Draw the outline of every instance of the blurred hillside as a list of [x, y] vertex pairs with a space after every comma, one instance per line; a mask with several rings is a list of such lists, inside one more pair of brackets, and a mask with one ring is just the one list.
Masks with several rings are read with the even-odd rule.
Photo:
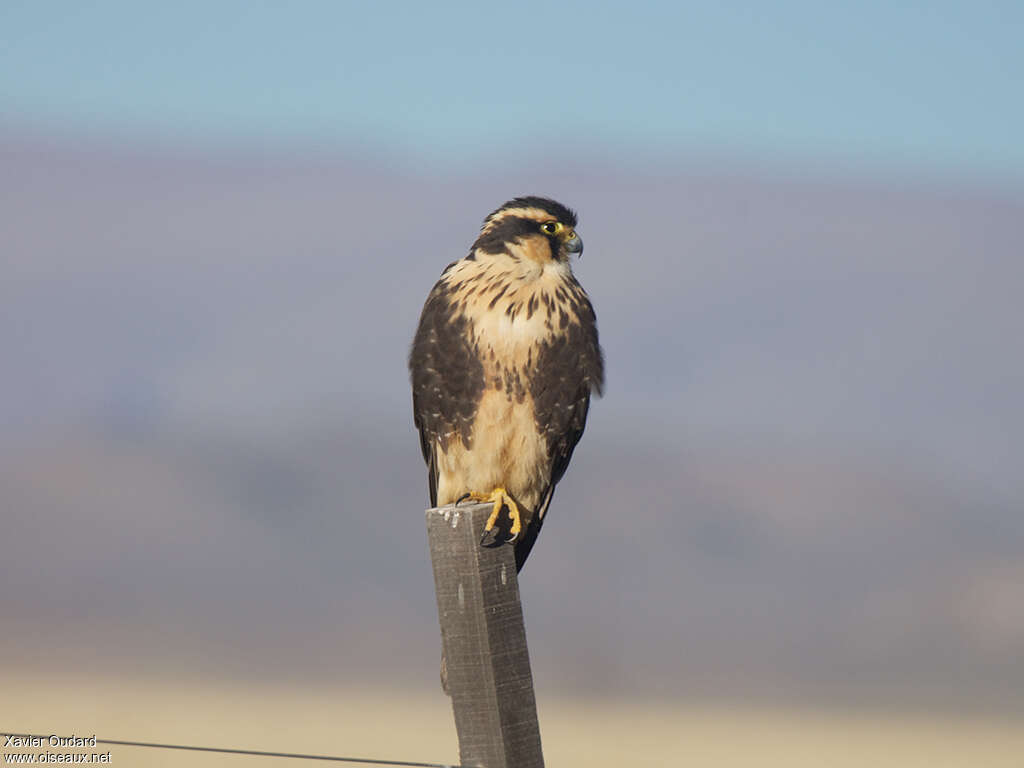
[[698, 165], [629, 169], [597, 157], [531, 157], [462, 177], [412, 171], [375, 157], [197, 152], [40, 137], [0, 131], [0, 292], [3, 377], [0, 386], [0, 566], [3, 664], [19, 667], [87, 666], [134, 674], [171, 670], [245, 678], [327, 679], [436, 686], [438, 637], [423, 519], [425, 475], [411, 421], [404, 355], [424, 297], [445, 264], [465, 253], [483, 216], [510, 196], [531, 193], [555, 196], [579, 210], [587, 255], [574, 267], [597, 309], [610, 377], [522, 583], [539, 696], [600, 693], [808, 700], [913, 707], [1024, 707], [1024, 536], [1022, 307], [1024, 192], [943, 182], [850, 178]]

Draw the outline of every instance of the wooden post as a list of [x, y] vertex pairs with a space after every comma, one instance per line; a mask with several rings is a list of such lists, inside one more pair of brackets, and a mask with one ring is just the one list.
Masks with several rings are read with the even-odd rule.
[[480, 542], [491, 504], [464, 503], [459, 505], [427, 510], [426, 515], [444, 653], [446, 657], [448, 691], [452, 699], [462, 765], [478, 765], [487, 768], [543, 768], [540, 735], [512, 545], [484, 548]]

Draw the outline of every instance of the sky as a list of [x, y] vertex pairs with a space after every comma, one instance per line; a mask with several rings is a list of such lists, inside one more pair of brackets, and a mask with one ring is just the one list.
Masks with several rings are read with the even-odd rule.
[[673, 157], [743, 158], [812, 168], [875, 169], [988, 177], [1016, 183], [1024, 176], [1024, 99], [1017, 98], [1024, 73], [1024, 5], [1014, 2], [708, 3], [648, 2], [474, 3], [218, 2], [136, 3], [132, 2], [42, 3], [7, 1], [0, 6], [0, 121], [22, 126], [208, 144], [326, 145], [389, 155], [432, 166], [464, 169], [521, 152], [546, 152], [571, 147], [634, 163]]

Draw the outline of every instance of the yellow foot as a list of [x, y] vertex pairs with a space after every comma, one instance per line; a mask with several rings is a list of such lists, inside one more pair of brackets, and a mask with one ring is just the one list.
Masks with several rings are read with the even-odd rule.
[[475, 501], [493, 503], [492, 511], [486, 523], [484, 538], [488, 538], [495, 526], [500, 513], [503, 506], [507, 508], [511, 522], [509, 542], [514, 542], [520, 533], [522, 526], [520, 512], [516, 503], [503, 487], [497, 487], [489, 494], [471, 492], [464, 495], [458, 500], [471, 499]]

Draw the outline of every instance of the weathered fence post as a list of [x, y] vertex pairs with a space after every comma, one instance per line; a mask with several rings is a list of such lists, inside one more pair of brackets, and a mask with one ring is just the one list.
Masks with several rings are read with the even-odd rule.
[[447, 684], [452, 700], [462, 764], [496, 768], [543, 768], [537, 713], [512, 546], [486, 548], [479, 545], [491, 504], [466, 503], [427, 510], [427, 523], [444, 653], [447, 660]]

